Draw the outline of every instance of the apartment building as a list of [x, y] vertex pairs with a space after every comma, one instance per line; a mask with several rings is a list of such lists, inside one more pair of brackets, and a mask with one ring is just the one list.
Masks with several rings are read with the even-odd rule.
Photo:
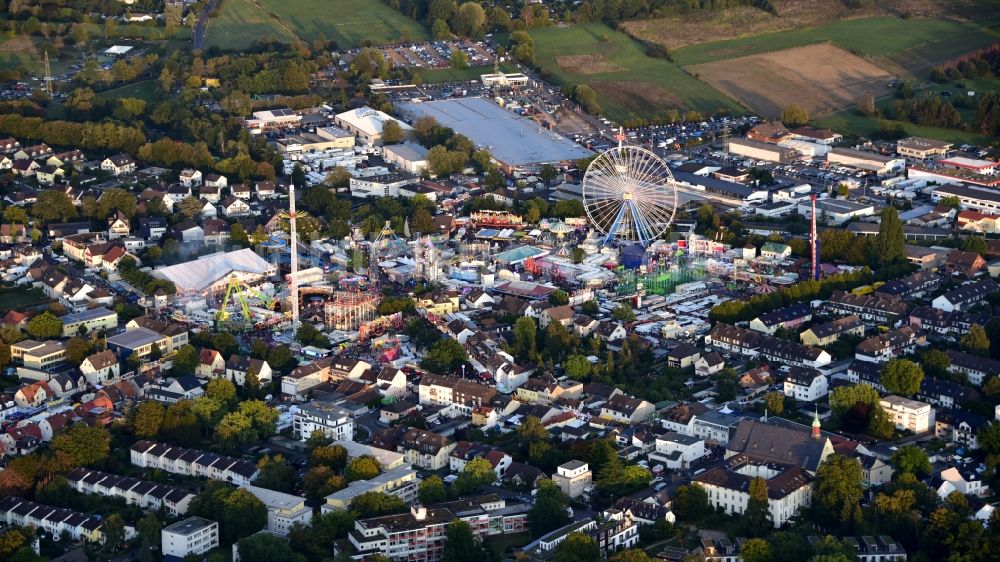
[[750, 497], [749, 493], [750, 481], [757, 476], [763, 478], [767, 484], [769, 510], [775, 528], [781, 527], [801, 509], [811, 504], [813, 483], [813, 476], [798, 466], [768, 461], [755, 460], [750, 455], [742, 454], [727, 459], [723, 466], [714, 468], [702, 473], [694, 478], [694, 483], [705, 490], [711, 507], [721, 508], [728, 514], [741, 514], [746, 510]]
[[655, 450], [649, 454], [650, 461], [664, 463], [667, 468], [674, 469], [687, 469], [692, 463], [705, 456], [705, 440], [699, 437], [686, 435], [672, 431], [656, 437], [655, 444]]
[[327, 401], [315, 400], [302, 405], [293, 413], [293, 430], [300, 440], [305, 441], [316, 431], [320, 431], [325, 435], [336, 441], [354, 441], [354, 421], [349, 410]]
[[411, 428], [402, 435], [397, 444], [396, 450], [404, 454], [406, 462], [427, 470], [438, 470], [449, 466], [449, 455], [455, 447], [456, 443], [441, 435], [415, 428]]
[[857, 295], [846, 291], [835, 290], [831, 296], [820, 308], [823, 313], [839, 316], [856, 315], [868, 324], [893, 326], [902, 318], [906, 316], [910, 309], [909, 305], [898, 298], [880, 293], [872, 293], [865, 295]]
[[350, 482], [347, 487], [327, 496], [321, 508], [322, 513], [347, 510], [354, 498], [369, 492], [379, 492], [394, 496], [409, 504], [417, 500], [420, 480], [417, 475], [417, 471], [407, 463], [388, 469], [383, 465], [384, 472], [369, 480], [361, 480]]
[[258, 498], [266, 506], [268, 513], [266, 530], [281, 536], [286, 536], [293, 524], [298, 523], [309, 525], [312, 519], [312, 509], [305, 505], [305, 498], [298, 496], [246, 484], [242, 487]]
[[911, 431], [918, 434], [930, 431], [935, 429], [935, 412], [932, 406], [927, 403], [894, 395], [890, 395], [880, 399], [880, 404], [890, 417], [897, 429]]
[[[103, 521], [99, 516], [84, 514], [66, 509], [54, 507], [11, 496], [0, 499], [0, 521], [10, 526], [33, 526], [57, 537], [67, 534], [74, 540], [81, 540], [100, 543], [104, 541]], [[129, 539], [135, 536], [135, 528], [125, 525], [125, 538]]]
[[221, 455], [143, 440], [136, 443], [131, 447], [131, 461], [133, 465], [145, 468], [157, 468], [171, 473], [208, 478], [213, 480], [226, 481], [238, 486], [248, 485], [258, 476], [258, 469], [253, 463]]
[[448, 407], [453, 418], [459, 415], [471, 416], [472, 410], [478, 407], [490, 405], [498, 393], [493, 387], [458, 378], [430, 375], [425, 375], [419, 384], [419, 403], [423, 405], [434, 405]]
[[521, 532], [527, 529], [527, 516], [530, 506], [523, 504], [509, 504], [496, 493], [428, 506], [413, 505], [409, 513], [356, 520], [354, 530], [347, 535], [358, 556], [381, 554], [395, 560], [406, 560], [410, 562], [435, 562], [442, 558], [448, 525], [455, 520], [461, 520], [469, 525], [474, 536], [480, 540], [490, 536]]
[[189, 555], [198, 555], [219, 547], [219, 526], [217, 522], [199, 517], [191, 517], [162, 529], [161, 534], [162, 551], [164, 556], [172, 556], [183, 558]]
[[797, 367], [793, 367], [788, 371], [783, 384], [783, 391], [784, 395], [800, 401], [814, 402], [828, 394], [828, 382], [827, 377], [817, 370]]
[[66, 476], [68, 482], [77, 492], [120, 498], [130, 505], [137, 505], [143, 509], [158, 511], [163, 509], [172, 516], [184, 515], [187, 511], [189, 503], [196, 495], [192, 493], [176, 487], [84, 468], [76, 468]]

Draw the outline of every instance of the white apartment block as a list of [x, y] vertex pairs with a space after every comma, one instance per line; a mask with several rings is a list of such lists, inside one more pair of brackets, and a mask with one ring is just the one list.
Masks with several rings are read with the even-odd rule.
[[131, 461], [133, 465], [145, 468], [157, 468], [171, 473], [199, 477], [228, 482], [238, 486], [249, 485], [257, 476], [259, 471], [253, 463], [225, 456], [143, 440], [136, 443], [131, 447]]
[[312, 519], [312, 509], [305, 505], [305, 498], [264, 488], [249, 485], [243, 487], [263, 502], [268, 512], [266, 530], [278, 535], [286, 536], [292, 525], [298, 523], [309, 525]]
[[349, 411], [332, 403], [323, 401], [313, 401], [297, 407], [298, 408], [293, 414], [293, 430], [300, 440], [304, 441], [308, 439], [314, 431], [320, 431], [328, 437], [336, 441], [354, 441], [354, 421]]
[[195, 555], [202, 554], [219, 546], [219, 526], [217, 522], [198, 517], [191, 517], [162, 529], [161, 534], [162, 551], [164, 556], [175, 556], [179, 558], [183, 558], [189, 555]]
[[780, 465], [752, 462], [745, 454], [728, 459], [724, 466], [711, 469], [695, 477], [693, 482], [705, 489], [710, 507], [717, 508], [721, 507], [727, 514], [741, 514], [746, 510], [749, 500], [749, 480], [758, 476], [765, 479], [768, 489], [768, 503], [771, 516], [775, 528], [781, 527], [801, 509], [811, 505], [813, 486], [813, 478], [804, 470], [797, 466], [784, 467]]
[[935, 426], [935, 411], [930, 404], [923, 402], [894, 395], [890, 395], [880, 399], [880, 404], [890, 417], [897, 429], [911, 431], [918, 434], [933, 430]]
[[76, 468], [65, 477], [72, 488], [81, 493], [123, 498], [128, 505], [137, 505], [142, 508], [156, 511], [163, 509], [172, 516], [184, 515], [187, 511], [190, 501], [196, 497], [194, 493], [173, 486], [126, 477], [85, 468]]

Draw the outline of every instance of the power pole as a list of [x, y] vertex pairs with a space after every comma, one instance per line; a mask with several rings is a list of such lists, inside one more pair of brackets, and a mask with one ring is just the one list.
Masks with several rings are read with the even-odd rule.
[[292, 302], [292, 329], [294, 335], [299, 326], [299, 297], [297, 273], [298, 273], [297, 222], [297, 218], [295, 194], [295, 185], [292, 181], [289, 186], [289, 205], [290, 245], [291, 285], [290, 289]]

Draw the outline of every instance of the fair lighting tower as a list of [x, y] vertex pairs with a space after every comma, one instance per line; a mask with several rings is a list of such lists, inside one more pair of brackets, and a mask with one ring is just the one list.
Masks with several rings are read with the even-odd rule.
[[811, 234], [810, 238], [811, 260], [811, 277], [815, 280], [819, 280], [819, 243], [817, 231], [816, 205], [817, 197], [814, 192], [811, 197]]
[[294, 182], [291, 182], [289, 188], [289, 209], [288, 213], [290, 234], [291, 256], [290, 262], [291, 266], [291, 285], [290, 289], [292, 302], [292, 329], [293, 333], [299, 328], [299, 297], [297, 273], [298, 273], [297, 224], [297, 218], [295, 188]]

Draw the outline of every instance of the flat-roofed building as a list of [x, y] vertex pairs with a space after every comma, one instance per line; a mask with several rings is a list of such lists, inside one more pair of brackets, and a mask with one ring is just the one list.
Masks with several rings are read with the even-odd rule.
[[952, 144], [947, 142], [924, 138], [911, 136], [897, 141], [897, 153], [901, 156], [915, 159], [924, 160], [937, 156], [944, 156], [951, 150]]
[[297, 523], [304, 525], [309, 525], [312, 519], [312, 509], [305, 505], [305, 498], [298, 496], [255, 486], [249, 485], [242, 487], [258, 498], [264, 504], [268, 511], [267, 524], [267, 530], [278, 535], [286, 536], [291, 526]]
[[321, 507], [322, 512], [341, 511], [348, 509], [355, 498], [369, 492], [376, 492], [388, 494], [398, 498], [407, 503], [411, 503], [417, 499], [418, 495], [420, 479], [414, 469], [407, 462], [391, 468], [383, 467], [384, 471], [377, 476], [368, 480], [359, 480], [348, 483], [347, 487], [327, 496], [324, 503]]
[[316, 431], [320, 431], [326, 436], [336, 441], [354, 441], [354, 422], [350, 411], [330, 402], [315, 400], [297, 407], [293, 415], [293, 430], [300, 440], [305, 441]]
[[63, 325], [63, 337], [69, 337], [83, 334], [92, 333], [96, 331], [114, 329], [118, 324], [118, 316], [116, 312], [103, 307], [88, 309], [80, 312], [67, 314], [61, 318]]
[[41, 342], [33, 340], [24, 340], [10, 345], [12, 359], [19, 359], [25, 367], [40, 369], [46, 368], [64, 361], [66, 357], [66, 345], [56, 341], [49, 341]]
[[593, 479], [593, 474], [589, 467], [588, 463], [577, 460], [571, 460], [557, 467], [556, 473], [552, 475], [552, 480], [569, 498], [574, 499], [578, 497], [584, 493], [585, 488], [591, 484]]
[[315, 133], [304, 132], [283, 137], [276, 141], [278, 152], [284, 154], [295, 154], [321, 152], [331, 150], [341, 150], [352, 149], [355, 145], [355, 136], [347, 131], [338, 127], [329, 126], [327, 127], [318, 127]]
[[[873, 205], [848, 200], [827, 198], [816, 200], [816, 209], [819, 214], [817, 220], [824, 220], [829, 224], [840, 225], [854, 218], [872, 216], [876, 213]], [[807, 218], [811, 218], [812, 208], [811, 203], [799, 203], [798, 208], [798, 213]]]
[[402, 144], [388, 145], [383, 148], [383, 156], [386, 162], [395, 165], [401, 170], [413, 174], [421, 174], [426, 170], [428, 165], [427, 158], [428, 149], [416, 143], [410, 142], [406, 142]]
[[199, 517], [190, 517], [190, 518], [177, 522], [161, 530], [161, 543], [164, 556], [173, 556], [179, 558], [183, 558], [189, 555], [198, 555], [209, 551], [219, 546], [219, 526], [217, 522]]
[[285, 128], [291, 128], [299, 126], [303, 117], [291, 109], [284, 108], [252, 112], [252, 117], [246, 120], [246, 127], [252, 132], [257, 133]]
[[737, 155], [755, 159], [779, 163], [790, 163], [798, 159], [800, 153], [793, 148], [779, 146], [774, 144], [748, 139], [731, 139], [727, 146], [729, 152]]
[[887, 413], [897, 428], [901, 430], [908, 430], [917, 434], [929, 431], [935, 428], [935, 412], [931, 404], [895, 395], [890, 395], [880, 399], [880, 405]]
[[879, 175], [885, 175], [890, 173], [902, 171], [905, 167], [905, 159], [866, 151], [847, 148], [833, 148], [827, 155], [827, 161], [832, 164], [836, 164], [865, 171], [873, 172]]
[[992, 175], [996, 173], [997, 162], [989, 160], [976, 159], [964, 157], [953, 157], [945, 159], [939, 160], [938, 164], [945, 168], [968, 172], [983, 175]]

